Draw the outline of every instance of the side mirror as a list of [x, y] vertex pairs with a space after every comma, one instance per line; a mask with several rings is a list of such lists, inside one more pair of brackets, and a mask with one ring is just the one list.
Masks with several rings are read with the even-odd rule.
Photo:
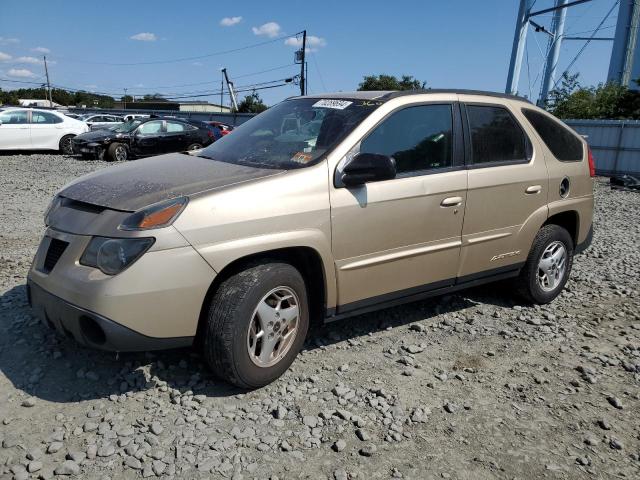
[[371, 182], [393, 179], [396, 175], [396, 166], [395, 161], [392, 157], [385, 155], [370, 153], [359, 153], [354, 157], [344, 167], [341, 179], [346, 186], [356, 186]]

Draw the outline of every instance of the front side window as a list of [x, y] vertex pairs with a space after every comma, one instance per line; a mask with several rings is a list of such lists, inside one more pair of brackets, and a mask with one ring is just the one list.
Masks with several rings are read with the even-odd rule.
[[527, 140], [522, 130], [508, 110], [502, 107], [492, 106], [468, 105], [466, 106], [472, 145], [472, 163], [481, 164], [497, 162], [508, 162], [519, 163], [527, 160]]
[[360, 153], [373, 153], [387, 155], [393, 157], [396, 162], [396, 169], [398, 174], [415, 172], [440, 168], [452, 167], [453, 123], [452, 108], [450, 104], [437, 105], [433, 104], [409, 107], [392, 114], [380, 124], [361, 142]]
[[296, 98], [284, 101], [272, 107], [233, 130], [233, 135], [225, 136], [202, 151], [199, 155], [219, 161], [254, 167], [280, 169], [293, 169], [309, 166], [321, 160], [323, 156], [341, 141], [372, 112], [383, 103], [375, 100], [345, 99]]
[[151, 121], [143, 124], [138, 128], [138, 133], [142, 135], [151, 135], [156, 134], [161, 132], [162, 128], [162, 121]]
[[166, 131], [167, 133], [171, 133], [184, 132], [186, 129], [184, 124], [177, 122], [167, 121], [166, 126]]
[[0, 113], [0, 121], [4, 124], [28, 124], [28, 115], [27, 111], [23, 110], [11, 110]]
[[522, 112], [529, 122], [540, 136], [545, 144], [556, 158], [561, 161], [578, 161], [583, 159], [583, 145], [579, 138], [561, 123], [542, 113], [534, 110], [524, 108]]

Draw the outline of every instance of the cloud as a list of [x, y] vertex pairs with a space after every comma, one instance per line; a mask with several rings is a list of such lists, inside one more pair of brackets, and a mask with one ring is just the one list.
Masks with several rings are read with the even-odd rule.
[[192, 63], [192, 65], [198, 67], [202, 67], [204, 64], [201, 62], [196, 61]]
[[8, 61], [12, 59], [12, 56], [3, 52], [0, 51], [0, 61]]
[[29, 56], [22, 56], [15, 59], [14, 62], [17, 63], [35, 64], [39, 64], [43, 63], [43, 60], [35, 57]]
[[45, 47], [39, 47], [41, 46], [30, 49], [34, 52], [41, 53], [45, 54], [50, 53], [50, 49], [49, 49]]
[[280, 35], [281, 31], [280, 25], [275, 22], [269, 22], [264, 24], [259, 27], [252, 27], [253, 34], [260, 36], [264, 35], [270, 38], [274, 38]]
[[29, 78], [35, 77], [34, 73], [27, 69], [17, 69], [13, 68], [9, 70], [7, 74], [12, 77]]
[[130, 37], [130, 39], [140, 41], [150, 42], [155, 41], [157, 40], [157, 36], [153, 33], [147, 32], [141, 32]]
[[9, 44], [15, 44], [20, 42], [21, 41], [17, 38], [11, 37], [0, 37], [0, 44], [6, 45]]
[[235, 16], [233, 17], [226, 17], [224, 18], [219, 22], [221, 26], [228, 27], [234, 26], [242, 21], [242, 16]]
[[[327, 45], [326, 39], [312, 35], [308, 35], [306, 41], [306, 50], [313, 52], [317, 51], [318, 49]], [[302, 38], [292, 37], [286, 39], [284, 43], [287, 45], [292, 46], [298, 48], [302, 48]]]

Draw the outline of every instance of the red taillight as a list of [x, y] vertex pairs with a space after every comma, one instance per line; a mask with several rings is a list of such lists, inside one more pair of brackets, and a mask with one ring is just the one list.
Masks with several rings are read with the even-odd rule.
[[590, 175], [591, 177], [595, 177], [596, 176], [596, 172], [594, 158], [590, 147], [588, 147], [588, 158]]
[[207, 130], [208, 137], [210, 138], [214, 138], [214, 134], [211, 130]]

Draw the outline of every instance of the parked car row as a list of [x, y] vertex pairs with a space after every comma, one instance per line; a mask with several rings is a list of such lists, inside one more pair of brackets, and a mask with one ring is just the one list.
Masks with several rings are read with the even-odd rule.
[[67, 116], [59, 112], [48, 110], [42, 110], [27, 108], [8, 108], [0, 111], [0, 149], [5, 150], [58, 150], [66, 154], [73, 154], [71, 140], [76, 136], [87, 132], [91, 129], [85, 122]]
[[234, 128], [221, 122], [205, 122], [169, 117], [161, 117], [139, 114], [128, 114], [123, 117], [116, 115], [102, 114], [77, 115], [72, 113], [41, 109], [12, 107], [0, 110], [0, 150], [58, 150], [65, 154], [80, 154], [86, 158], [95, 158], [111, 160], [124, 160], [134, 157], [139, 157], [179, 151], [193, 150], [207, 146], [230, 132]]
[[217, 129], [203, 122], [178, 119], [174, 118], [159, 118], [138, 118], [109, 128], [96, 130], [76, 136], [73, 140], [73, 152], [81, 154], [84, 158], [92, 158], [122, 161], [135, 157], [141, 157], [166, 153], [200, 149], [210, 144], [222, 136]]

